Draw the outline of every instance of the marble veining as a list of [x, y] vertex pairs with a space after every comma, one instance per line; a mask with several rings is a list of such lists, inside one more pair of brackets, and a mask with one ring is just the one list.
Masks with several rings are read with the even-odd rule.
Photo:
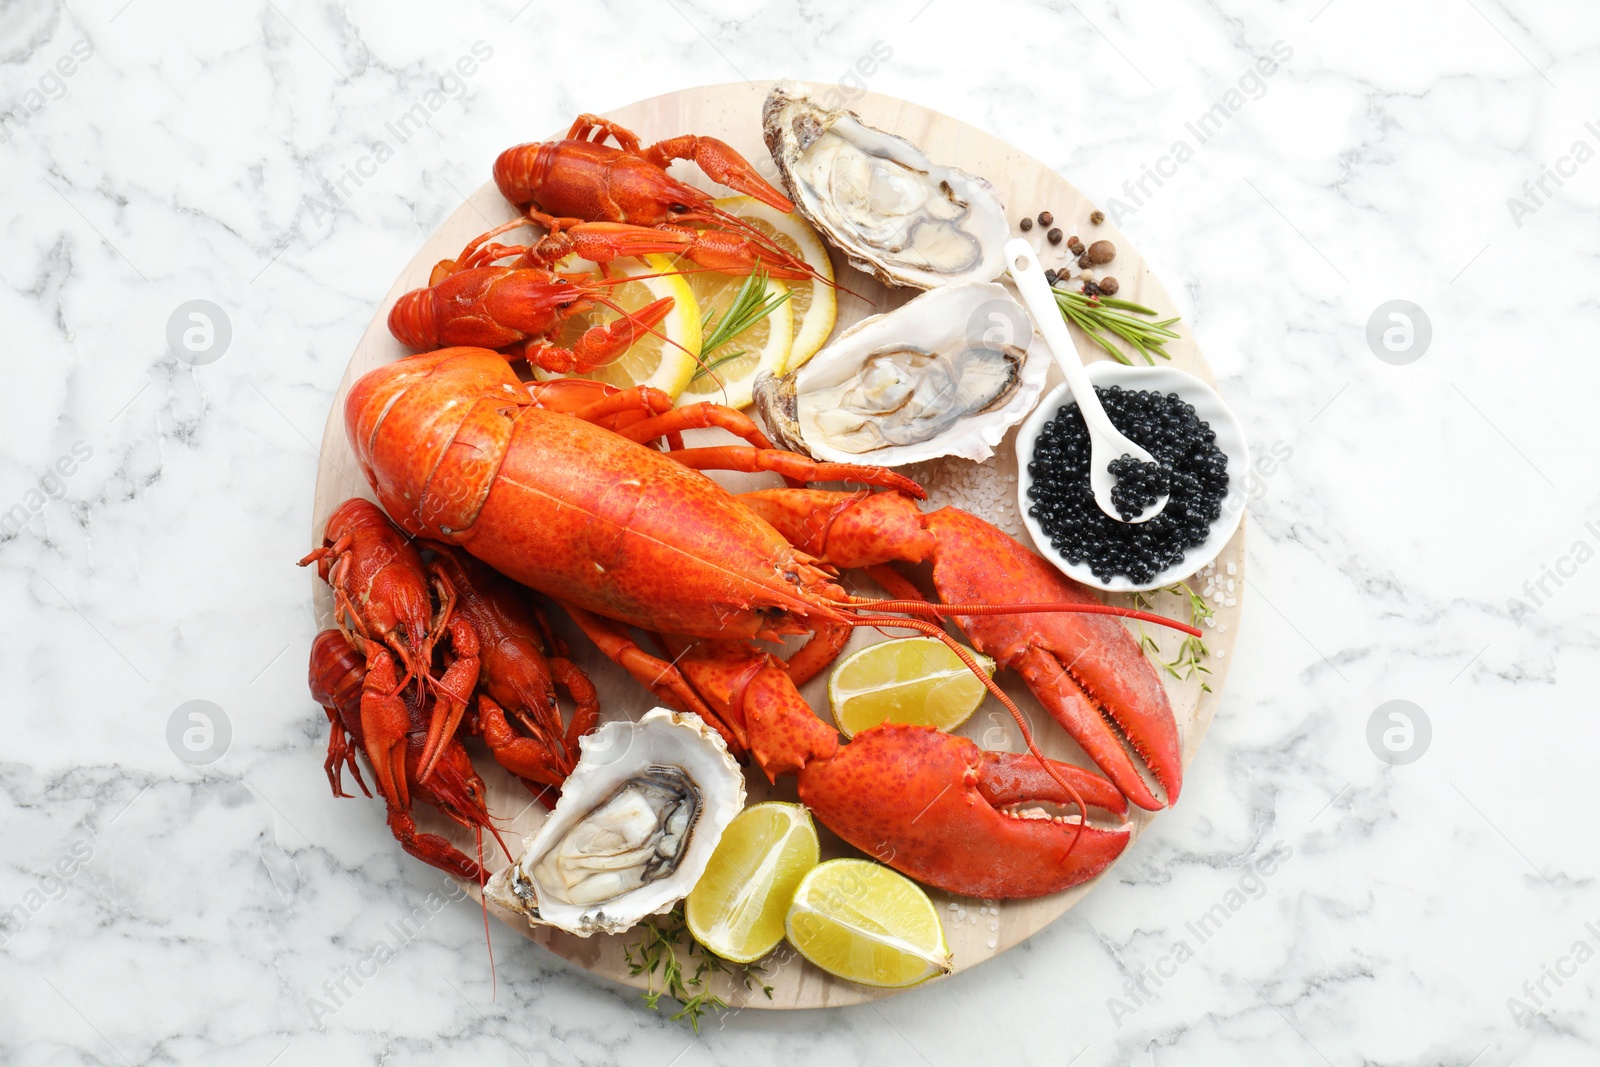
[[[1600, 537], [1592, 411], [1600, 207], [1600, 19], [1580, 0], [1037, 2], [555, 4], [518, 0], [475, 7], [298, 0], [239, 5], [34, 0], [0, 9], [0, 317], [8, 333], [0, 476], [0, 580], [12, 609], [2, 670], [14, 704], [0, 748], [0, 1061], [10, 1064], [742, 1063], [807, 1056], [833, 1063], [1230, 1063], [1538, 1065], [1594, 1062], [1600, 1042], [1600, 857], [1590, 779]], [[304, 551], [322, 422], [347, 356], [401, 263], [486, 174], [497, 151], [594, 112], [690, 85], [781, 76], [865, 83], [981, 126], [1054, 166], [1108, 210], [1169, 287], [1256, 444], [1280, 458], [1252, 489], [1247, 612], [1224, 702], [1175, 811], [1160, 819], [1101, 891], [1020, 948], [941, 985], [830, 1014], [735, 1012], [693, 1031], [642, 1009], [637, 998], [497, 929], [493, 986], [476, 909], [392, 844], [377, 804], [330, 804], [319, 761], [323, 722], [304, 692], [309, 586], [288, 563]], [[194, 299], [220, 307], [232, 337], [214, 363], [180, 362], [168, 349], [169, 318]], [[215, 763], [184, 763], [168, 738], [195, 699], [220, 708], [230, 736]], [[853, 73], [858, 57], [888, 51], [869, 78]], [[1406, 700], [1405, 724], [1379, 710]]]

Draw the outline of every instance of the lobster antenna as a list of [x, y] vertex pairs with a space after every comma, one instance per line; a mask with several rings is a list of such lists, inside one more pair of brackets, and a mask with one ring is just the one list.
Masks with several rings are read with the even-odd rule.
[[962, 645], [940, 627], [923, 620], [898, 618], [894, 616], [844, 616], [850, 626], [862, 625], [912, 629], [942, 641], [1004, 706], [1018, 726], [1028, 751], [1039, 763], [1041, 767], [1072, 799], [1079, 812], [1079, 821], [1068, 852], [1075, 850], [1089, 819], [1086, 804], [1078, 791], [1061, 776], [1037, 747], [1031, 731], [1021, 711], [1011, 699], [977, 663]]
[[1146, 611], [1097, 603], [1051, 602], [1028, 604], [944, 604], [913, 600], [886, 600], [863, 597], [849, 597], [845, 603], [887, 612], [922, 613], [941, 618], [960, 615], [977, 616], [1041, 613], [1066, 613], [1107, 615], [1136, 620], [1175, 629], [1195, 637], [1204, 637], [1198, 628], [1180, 621]]

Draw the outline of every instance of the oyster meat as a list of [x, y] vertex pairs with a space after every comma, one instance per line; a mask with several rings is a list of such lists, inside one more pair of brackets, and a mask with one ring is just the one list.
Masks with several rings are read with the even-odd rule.
[[797, 210], [847, 256], [854, 267], [875, 275], [886, 284], [926, 289], [961, 282], [994, 280], [1004, 272], [1003, 247], [1010, 234], [1003, 205], [988, 180], [933, 162], [919, 147], [904, 139], [866, 125], [851, 111], [826, 107], [815, 100], [807, 86], [786, 80], [773, 87], [763, 106], [764, 139]]
[[780, 379], [765, 375], [755, 385], [756, 406], [770, 434], [781, 446], [825, 461], [900, 466], [951, 454], [976, 461], [988, 459], [1007, 431], [1027, 414], [1042, 392], [1050, 361], [1043, 345], [1033, 346], [1032, 324], [1025, 310], [1002, 285], [986, 282], [950, 286], [925, 292], [894, 311], [861, 320], [796, 371]]
[[551, 925], [581, 936], [624, 931], [649, 915], [667, 911], [687, 894], [703, 872], [724, 829], [744, 806], [744, 777], [719, 735], [695, 717], [656, 707], [637, 722], [610, 722], [580, 740], [582, 755], [563, 788], [560, 801], [527, 845], [521, 859], [492, 877], [484, 890], [491, 901], [527, 917], [530, 923]]

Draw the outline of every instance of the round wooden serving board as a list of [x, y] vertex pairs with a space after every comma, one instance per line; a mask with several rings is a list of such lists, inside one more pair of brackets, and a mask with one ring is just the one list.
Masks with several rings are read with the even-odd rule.
[[[1108, 222], [1094, 227], [1088, 219], [1095, 206], [1053, 170], [983, 131], [909, 102], [873, 93], [820, 86], [868, 123], [916, 142], [931, 158], [986, 177], [995, 185], [1013, 221], [1049, 209], [1065, 233], [1113, 240], [1119, 253], [1108, 269], [1122, 282], [1120, 295], [1171, 316], [1173, 302], [1124, 237]], [[398, 276], [351, 357], [326, 424], [313, 510], [313, 541], [320, 544], [324, 523], [335, 506], [352, 495], [372, 496], [346, 440], [343, 424], [344, 399], [353, 382], [367, 371], [408, 354], [386, 329], [386, 316], [399, 294], [426, 284], [433, 263], [454, 256], [469, 239], [516, 214], [488, 181], [445, 221]], [[610, 112], [608, 117], [637, 132], [644, 143], [683, 133], [717, 136], [732, 145], [776, 184], [776, 174], [761, 139], [760, 109], [771, 82], [707, 86], [664, 95]], [[946, 928], [956, 971], [965, 970], [1014, 946], [1067, 911], [1098, 884], [1100, 878], [1052, 897], [1024, 901], [982, 901], [929, 891]], [[909, 471], [929, 486], [932, 504], [958, 503], [1027, 542], [1015, 505], [1016, 460], [1008, 439], [997, 455], [981, 467], [957, 460]], [[762, 1008], [814, 1008], [859, 1003], [891, 992], [836, 980], [781, 946], [767, 962], [771, 999], [718, 976], [713, 985], [732, 1005]], [[1209, 692], [1202, 691], [1199, 676], [1183, 682], [1164, 674], [1183, 741], [1183, 763], [1191, 763], [1218, 705], [1238, 626], [1239, 606], [1223, 607], [1219, 590], [1211, 646]], [[497, 917], [562, 957], [598, 975], [643, 989], [645, 978], [630, 976], [623, 954], [630, 935], [582, 939], [546, 928], [532, 929], [519, 917], [496, 911]], [[597, 652], [556, 609], [550, 613], [599, 689], [606, 718], [636, 718], [655, 703], [646, 691]], [[506, 840], [534, 832], [545, 812], [519, 783], [499, 769], [476, 742], [469, 744], [489, 789], [491, 813], [506, 827]], [[846, 266], [835, 253], [836, 276], [860, 297], [839, 292], [839, 329], [867, 315], [902, 304], [914, 291], [888, 289]], [[1049, 755], [1087, 765], [1084, 755], [1013, 677], [1003, 671], [1000, 681], [1033, 720], [1039, 745]], [[986, 748], [1022, 751], [1020, 733], [992, 697], [961, 730]], [[1191, 337], [1167, 345], [1174, 365], [1215, 383]], [[1242, 525], [1217, 562], [1219, 574], [1234, 564], [1235, 598], [1242, 599], [1245, 534]], [[795, 798], [792, 777], [770, 786], [752, 769], [749, 801]], [[424, 829], [449, 836], [470, 851], [472, 838], [421, 805], [415, 814]], [[735, 492], [779, 484], [772, 476], [718, 475]], [[1031, 231], [1047, 268], [1066, 261], [1065, 245], [1049, 246], [1037, 225]], [[804, 689], [813, 707], [827, 719], [826, 672]], [[690, 164], [676, 163], [673, 176], [727, 196]], [[331, 595], [313, 576], [319, 622], [331, 626]], [[824, 858], [856, 853], [822, 829]], [[1151, 630], [1168, 660], [1172, 658], [1180, 636]], [[1178, 617], [1187, 607], [1163, 594], [1157, 608]], [[883, 634], [857, 629], [850, 647], [885, 638]], [[1155, 818], [1132, 809], [1135, 837]], [[989, 491], [972, 493], [975, 470]], [[873, 584], [861, 578], [857, 587], [876, 594]], [[513, 131], [508, 143], [538, 131]], [[1100, 350], [1079, 337], [1084, 354]]]

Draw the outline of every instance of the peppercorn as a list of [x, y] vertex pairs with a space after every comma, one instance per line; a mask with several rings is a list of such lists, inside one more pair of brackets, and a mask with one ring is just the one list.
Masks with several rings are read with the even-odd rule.
[[1090, 214], [1090, 223], [1097, 225], [1104, 223], [1105, 216], [1104, 211], [1096, 210]]
[[1078, 266], [1082, 269], [1089, 269], [1092, 265], [1087, 253], [1086, 254], [1081, 255], [1077, 261]]
[[1051, 269], [1048, 269], [1044, 271], [1046, 280], [1049, 285], [1053, 286], [1057, 283], [1059, 276], [1055, 270]]
[[1022, 231], [1026, 232], [1031, 230], [1033, 226], [1033, 219], [1030, 217], [1024, 217], [1020, 222], [1020, 227]]
[[1080, 237], [1075, 235], [1070, 237], [1067, 242], [1068, 247], [1074, 256], [1079, 256], [1083, 255], [1086, 249]]
[[1091, 262], [1095, 264], [1103, 264], [1111, 262], [1116, 257], [1116, 250], [1111, 241], [1099, 240], [1089, 246], [1086, 253]]
[[1041, 211], [1038, 216], [1038, 221], [1041, 226], [1048, 227], [1052, 225], [1054, 220], [1052, 212], [1047, 211]]
[[1057, 245], [1061, 243], [1063, 239], [1063, 231], [1059, 228], [1052, 228], [1048, 231], [1047, 238], [1052, 245]]
[[1100, 295], [1103, 291], [1095, 281], [1091, 278], [1083, 279], [1082, 290], [1084, 295], [1092, 297]]
[[1100, 290], [1104, 295], [1113, 296], [1120, 290], [1120, 284], [1115, 277], [1107, 276], [1097, 283]]

